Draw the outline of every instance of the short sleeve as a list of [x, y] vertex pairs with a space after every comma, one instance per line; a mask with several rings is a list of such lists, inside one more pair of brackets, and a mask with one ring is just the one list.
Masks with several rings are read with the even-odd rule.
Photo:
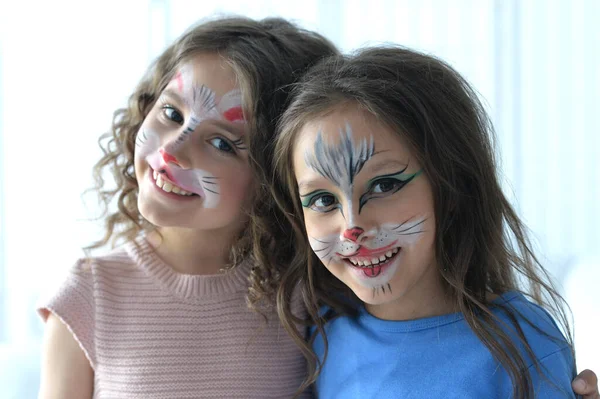
[[96, 313], [94, 289], [94, 275], [91, 261], [81, 259], [73, 266], [65, 279], [56, 291], [47, 298], [38, 302], [37, 311], [45, 323], [50, 313], [56, 315], [69, 329], [89, 360], [91, 366], [94, 370], [96, 365], [95, 336], [95, 319]]
[[571, 382], [575, 375], [575, 371], [573, 368], [573, 361], [569, 347], [566, 347], [539, 360], [540, 366], [539, 372], [534, 365], [529, 368], [531, 375], [536, 398], [558, 399], [571, 398], [575, 398], [575, 394], [572, 390]]

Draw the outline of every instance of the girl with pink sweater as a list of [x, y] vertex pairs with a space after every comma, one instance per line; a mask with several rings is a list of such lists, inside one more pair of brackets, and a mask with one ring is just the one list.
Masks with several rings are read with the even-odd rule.
[[[251, 20], [231, 17], [201, 24], [182, 35], [154, 62], [129, 99], [128, 107], [116, 111], [111, 131], [100, 140], [105, 154], [95, 167], [96, 189], [104, 205], [115, 203], [119, 210], [106, 214], [106, 235], [92, 249], [111, 242], [125, 243], [109, 254], [79, 260], [55, 295], [41, 304], [39, 312], [46, 322], [40, 398], [291, 398], [305, 377], [306, 371], [302, 353], [284, 331], [273, 309], [259, 305], [262, 290], [266, 294], [271, 283], [260, 269], [276, 270], [265, 258], [255, 270], [250, 254], [252, 241], [258, 239], [250, 227], [254, 201], [261, 201], [261, 171], [253, 154], [264, 150], [275, 129], [275, 123], [286, 105], [289, 85], [311, 65], [338, 50], [325, 38], [280, 19]], [[254, 284], [252, 303], [261, 313], [249, 311], [246, 301], [250, 279]], [[116, 189], [103, 181], [109, 171], [115, 179]], [[295, 311], [304, 316], [299, 301]]]

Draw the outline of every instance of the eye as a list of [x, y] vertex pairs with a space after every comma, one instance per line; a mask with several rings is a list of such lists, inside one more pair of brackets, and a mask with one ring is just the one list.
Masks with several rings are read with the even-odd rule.
[[169, 105], [166, 105], [162, 107], [165, 117], [169, 120], [180, 125], [183, 125], [184, 121], [184, 119], [180, 112], [178, 111], [173, 107]]
[[386, 178], [375, 181], [371, 188], [371, 192], [377, 194], [389, 192], [399, 187], [403, 186], [406, 183], [395, 179]]
[[230, 153], [235, 153], [235, 152], [232, 146], [227, 141], [222, 138], [218, 137], [217, 137], [210, 140], [209, 143], [218, 150], [223, 152]]
[[360, 197], [359, 204], [359, 210], [371, 199], [386, 198], [393, 195], [422, 173], [422, 169], [414, 173], [410, 174], [403, 173], [406, 169], [405, 167], [404, 169], [396, 173], [380, 176], [373, 179], [369, 183], [367, 191]]
[[323, 195], [316, 199], [313, 203], [315, 207], [324, 208], [326, 208], [331, 206], [336, 203], [335, 202], [335, 197], [332, 195]]
[[324, 213], [332, 211], [338, 207], [338, 203], [337, 198], [333, 195], [327, 192], [320, 191], [303, 196], [302, 205], [307, 208], [314, 210], [314, 211]]

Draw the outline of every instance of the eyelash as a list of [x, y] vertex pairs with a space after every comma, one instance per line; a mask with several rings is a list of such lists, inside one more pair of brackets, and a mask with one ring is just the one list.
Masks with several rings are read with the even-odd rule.
[[[167, 103], [163, 102], [161, 107], [162, 113], [163, 116], [169, 121], [178, 124], [178, 125], [183, 126], [185, 119], [179, 110], [175, 107]], [[175, 120], [167, 114], [167, 110], [171, 110], [175, 112], [180, 116], [181, 120], [180, 122], [179, 122]]]
[[[387, 177], [379, 178], [373, 181], [370, 186], [366, 194], [374, 194], [378, 197], [387, 196], [385, 195], [390, 195], [398, 191], [406, 185], [411, 179], [406, 180], [402, 180], [397, 178]], [[391, 183], [393, 187], [389, 190], [376, 193], [374, 189], [383, 182], [387, 182]]]
[[[237, 147], [228, 140], [222, 137], [215, 137], [208, 140], [208, 142], [218, 151], [226, 155], [235, 155], [236, 153], [235, 148]], [[215, 140], [220, 140], [222, 141], [228, 145], [230, 150], [229, 151], [220, 149], [218, 146], [214, 145], [213, 142]]]
[[[402, 172], [377, 178], [370, 183], [369, 188], [360, 198], [360, 208], [370, 199], [383, 198], [393, 195], [405, 186], [421, 173], [421, 169], [417, 172], [407, 176]], [[317, 191], [303, 196], [302, 206], [321, 213], [327, 213], [339, 208], [339, 202], [334, 195], [326, 191]], [[315, 202], [326, 196], [331, 196], [335, 202], [325, 207], [326, 209], [314, 209]], [[390, 190], [378, 192], [374, 191], [376, 187], [385, 182], [391, 183], [392, 187]], [[400, 178], [401, 176], [405, 178]]]
[[[336, 197], [332, 194], [328, 192], [324, 191], [317, 191], [319, 192], [314, 192], [306, 195], [304, 200], [302, 200], [302, 206], [321, 213], [327, 213], [332, 211], [337, 208], [338, 208], [339, 202]], [[335, 202], [325, 208], [329, 208], [325, 210], [314, 209], [314, 206], [316, 201], [326, 196], [329, 196], [333, 198]]]
[[[235, 144], [226, 139], [222, 137], [216, 137], [209, 140], [210, 145], [220, 152], [229, 155], [236, 155], [236, 148], [241, 148], [242, 144], [238, 145], [237, 143]], [[177, 108], [161, 100], [162, 105], [161, 107], [162, 111], [162, 115], [169, 121], [177, 124], [183, 126], [185, 120], [181, 113], [177, 109]], [[217, 146], [213, 144], [213, 141], [218, 139], [223, 141], [229, 146], [230, 150], [222, 150]], [[181, 123], [175, 120], [167, 114], [167, 110], [171, 110], [177, 113], [181, 118]]]
[[[368, 196], [369, 199], [386, 197], [395, 193], [405, 186], [411, 179], [405, 181], [400, 179], [388, 177], [378, 178], [372, 182], [368, 191], [363, 196]], [[328, 192], [318, 192], [313, 194], [309, 194], [307, 200], [302, 201], [302, 206], [321, 213], [327, 213], [336, 209], [339, 203], [334, 195]], [[332, 204], [323, 206], [319, 209], [315, 208], [315, 203], [324, 197], [331, 197], [335, 200]], [[374, 189], [383, 182], [391, 182], [392, 186], [390, 190], [378, 192], [374, 192]]]
[[[397, 173], [379, 177], [373, 180], [369, 186], [369, 190], [360, 197], [359, 204], [359, 210], [371, 199], [384, 198], [388, 197], [398, 192], [420, 174], [422, 170], [416, 172], [408, 175], [404, 173], [405, 169]], [[389, 191], [374, 192], [375, 187], [385, 181], [392, 183], [392, 187]]]

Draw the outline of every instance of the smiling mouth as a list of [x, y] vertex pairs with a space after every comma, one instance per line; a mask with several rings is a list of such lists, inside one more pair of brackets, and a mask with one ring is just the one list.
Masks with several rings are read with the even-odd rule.
[[364, 257], [350, 257], [342, 259], [350, 266], [361, 270], [367, 277], [376, 277], [380, 275], [384, 267], [392, 262], [401, 250], [401, 247], [396, 247], [378, 256]]
[[172, 182], [167, 180], [163, 178], [163, 175], [159, 173], [152, 169], [152, 176], [156, 186], [166, 192], [171, 193], [185, 197], [199, 196], [197, 194], [189, 192], [179, 187]]

